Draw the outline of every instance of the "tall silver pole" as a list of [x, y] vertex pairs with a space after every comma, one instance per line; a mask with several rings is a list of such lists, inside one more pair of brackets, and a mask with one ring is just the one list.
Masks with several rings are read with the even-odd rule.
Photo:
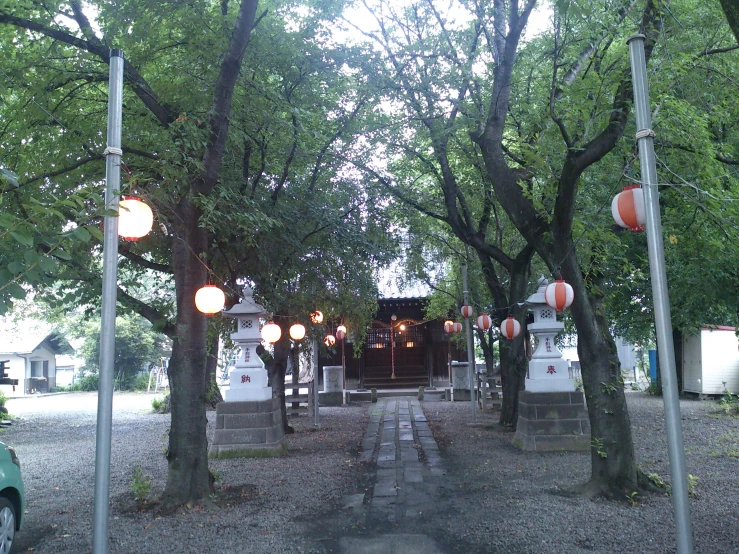
[[[475, 373], [475, 365], [474, 348], [472, 340], [472, 331], [470, 318], [465, 318], [465, 323], [467, 344], [468, 366], [468, 374], [471, 399], [471, 406], [472, 422], [476, 423]], [[467, 273], [467, 267], [465, 263], [461, 267], [463, 286], [464, 305], [469, 304], [468, 284]]]
[[318, 349], [318, 340], [316, 334], [316, 327], [314, 324], [314, 332], [312, 340], [312, 360], [314, 377], [313, 382], [314, 396], [313, 400], [314, 404], [314, 426], [319, 428], [319, 377], [318, 373], [319, 369], [318, 366], [319, 362]]
[[693, 554], [693, 542], [680, 411], [676, 374], [670, 310], [658, 193], [655, 157], [654, 153], [644, 47], [645, 35], [637, 34], [626, 40], [629, 46], [633, 81], [638, 143], [646, 213], [646, 230], [654, 303], [656, 330], [661, 372], [672, 486], [672, 498], [677, 536], [678, 554]]
[[[113, 385], [117, 286], [118, 218], [113, 216], [104, 216], [103, 271], [98, 397], [96, 441], [93, 529], [93, 554], [108, 554], [108, 530], [112, 417]], [[120, 180], [123, 81], [124, 59], [122, 50], [111, 50], [109, 69], [109, 97], [106, 160], [106, 180], [105, 203], [106, 209], [118, 211]]]

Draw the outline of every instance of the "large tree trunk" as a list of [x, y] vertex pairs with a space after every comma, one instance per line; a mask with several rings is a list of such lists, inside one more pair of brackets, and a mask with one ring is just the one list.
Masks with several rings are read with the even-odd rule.
[[722, 8], [724, 12], [730, 27], [737, 41], [739, 42], [739, 4], [734, 0], [720, 0]]
[[601, 293], [589, 291], [572, 246], [568, 241], [559, 253], [564, 260], [561, 269], [563, 278], [573, 287], [574, 297], [570, 310], [578, 332], [578, 353], [582, 368], [583, 383], [591, 428], [591, 479], [582, 489], [587, 496], [602, 494], [608, 497], [623, 499], [625, 495], [637, 489], [637, 473], [630, 422], [615, 342], [610, 333]]
[[524, 344], [526, 306], [518, 303], [523, 303], [527, 296], [528, 281], [530, 274], [530, 262], [535, 251], [533, 247], [527, 245], [510, 263], [508, 268], [509, 286], [507, 295], [495, 269], [492, 259], [480, 250], [476, 250], [481, 263], [487, 286], [496, 308], [494, 318], [496, 325], [500, 325], [509, 315], [514, 317], [521, 323], [522, 333], [512, 341], [501, 337], [500, 342], [501, 385], [503, 394], [500, 419], [502, 425], [515, 428], [518, 418], [518, 405], [519, 393], [523, 388], [524, 380], [528, 367]]
[[173, 265], [175, 278], [177, 311], [176, 332], [168, 374], [170, 383], [172, 415], [167, 458], [169, 469], [161, 504], [166, 508], [188, 503], [198, 504], [213, 491], [208, 469], [205, 399], [206, 393], [206, 317], [195, 308], [194, 299], [197, 289], [206, 281], [205, 268], [198, 257], [207, 247], [206, 230], [198, 227], [199, 213], [188, 200], [182, 200], [179, 212], [183, 224], [177, 226], [179, 237], [173, 240]]

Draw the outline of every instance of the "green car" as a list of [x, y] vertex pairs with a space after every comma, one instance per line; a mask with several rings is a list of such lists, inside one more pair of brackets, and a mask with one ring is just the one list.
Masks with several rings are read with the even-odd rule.
[[24, 488], [21, 476], [20, 462], [14, 449], [0, 442], [0, 554], [7, 554], [11, 551], [15, 533], [20, 528], [23, 515], [25, 502], [24, 493]]

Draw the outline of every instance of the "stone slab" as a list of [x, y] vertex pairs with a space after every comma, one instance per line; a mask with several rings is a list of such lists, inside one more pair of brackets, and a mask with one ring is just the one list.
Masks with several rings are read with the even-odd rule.
[[272, 398], [272, 390], [270, 386], [265, 388], [230, 388], [225, 390], [223, 396], [225, 402], [238, 402], [261, 401], [267, 400]]
[[319, 406], [341, 406], [343, 403], [343, 394], [341, 391], [333, 392], [327, 392], [319, 391]]
[[282, 423], [282, 416], [281, 411], [276, 411], [272, 412], [264, 412], [244, 414], [221, 414], [216, 416], [216, 429], [233, 429], [256, 428], [266, 428]]
[[271, 398], [258, 401], [238, 402], [222, 402], [217, 404], [216, 409], [216, 414], [237, 414], [250, 413], [279, 411], [280, 409], [279, 399], [274, 398]]
[[288, 445], [284, 436], [281, 440], [270, 444], [231, 444], [219, 445], [215, 444], [211, 445], [208, 454], [209, 458], [225, 458], [248, 457], [258, 458], [261, 457], [279, 457], [288, 451]]

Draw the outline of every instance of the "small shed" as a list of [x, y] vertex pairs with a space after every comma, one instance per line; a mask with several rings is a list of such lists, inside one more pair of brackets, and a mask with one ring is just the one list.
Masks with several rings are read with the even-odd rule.
[[683, 391], [709, 395], [721, 395], [727, 390], [734, 393], [739, 393], [739, 340], [734, 327], [722, 326], [701, 328], [699, 334], [683, 337]]
[[56, 333], [50, 333], [44, 336], [29, 335], [10, 337], [1, 337], [0, 344], [0, 359], [6, 361], [7, 374], [9, 378], [18, 380], [19, 387], [7, 385], [0, 386], [1, 390], [9, 396], [47, 392], [56, 386], [56, 356], [70, 350], [70, 347], [65, 339]]

